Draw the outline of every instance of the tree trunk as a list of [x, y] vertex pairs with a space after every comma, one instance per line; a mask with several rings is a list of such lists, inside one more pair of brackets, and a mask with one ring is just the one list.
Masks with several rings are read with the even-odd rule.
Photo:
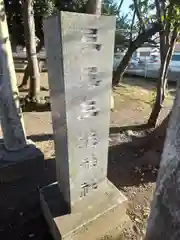
[[179, 109], [180, 101], [180, 95], [179, 86], [178, 86], [175, 100], [173, 106], [168, 128], [166, 136], [165, 144], [163, 149], [163, 153], [161, 159], [161, 163], [156, 183], [156, 187], [153, 200], [151, 206], [151, 211], [148, 222], [148, 226], [146, 234], [145, 240], [157, 240], [161, 239], [166, 240], [174, 240], [179, 239], [180, 233], [180, 213], [179, 209], [180, 205], [180, 190], [179, 186], [180, 178], [180, 160], [179, 156], [180, 142], [180, 107]]
[[138, 47], [134, 44], [132, 43], [134, 42], [131, 42], [129, 47], [127, 51], [120, 64], [116, 70], [113, 75], [113, 82], [112, 80], [113, 86], [118, 85], [119, 81], [121, 81], [124, 74], [128, 66], [133, 54], [136, 50]]
[[117, 85], [122, 79], [124, 73], [127, 68], [130, 61], [134, 52], [145, 42], [150, 38], [156, 33], [160, 31], [161, 27], [161, 25], [157, 23], [155, 23], [152, 28], [148, 29], [149, 30], [144, 31], [138, 35], [138, 37], [133, 41], [131, 43], [124, 57], [120, 63], [120, 64], [116, 70], [113, 75], [113, 80], [112, 82], [113, 86]]
[[[27, 88], [29, 76], [30, 78], [32, 74], [29, 69], [29, 61], [27, 65], [28, 66], [26, 66], [22, 82], [19, 87], [20, 88], [25, 88], [23, 87]], [[43, 46], [44, 42], [45, 41], [40, 40], [40, 41], [37, 46], [36, 51], [37, 55], [39, 53]], [[39, 70], [41, 73], [41, 70], [39, 66]]]
[[[22, 113], [20, 106], [19, 99], [19, 95], [17, 85], [16, 74], [15, 72], [13, 59], [11, 46], [9, 38], [9, 34], [4, 5], [4, 1], [0, 0], [0, 59], [0, 106], [1, 126], [5, 148], [9, 151], [17, 151], [22, 148], [26, 147], [26, 138]], [[3, 160], [3, 150], [1, 147], [1, 160]], [[16, 157], [11, 160], [17, 161]]]
[[28, 62], [29, 67], [28, 68], [31, 73], [30, 80], [29, 98], [34, 101], [38, 101], [39, 97], [40, 89], [40, 76], [38, 62], [36, 50], [36, 46], [35, 29], [34, 17], [33, 6], [33, 0], [23, 0], [23, 16], [24, 26], [25, 40], [27, 52]]
[[89, 0], [87, 4], [87, 8], [86, 12], [90, 14], [94, 14], [101, 15], [102, 7], [102, 0]]
[[[163, 104], [165, 97], [165, 93], [167, 85], [167, 76], [169, 68], [169, 66], [175, 46], [178, 35], [176, 30], [175, 30], [172, 37], [170, 45], [168, 42], [167, 47], [164, 43], [166, 42], [165, 39], [161, 38], [160, 39], [162, 44], [164, 45], [161, 50], [161, 62], [160, 75], [157, 84], [157, 91], [155, 103], [154, 105], [148, 121], [148, 125], [151, 127], [155, 127], [160, 112], [163, 106]], [[166, 36], [167, 35], [163, 36], [166, 37]]]
[[[160, 76], [158, 80], [157, 88], [157, 92], [154, 106], [153, 107], [153, 108], [148, 121], [148, 125], [151, 127], [155, 127], [156, 125], [157, 120], [162, 107], [163, 107], [163, 103], [165, 98], [165, 94], [167, 83], [167, 74], [168, 64], [166, 64], [161, 68], [160, 72]], [[164, 73], [165, 72], [167, 73]]]

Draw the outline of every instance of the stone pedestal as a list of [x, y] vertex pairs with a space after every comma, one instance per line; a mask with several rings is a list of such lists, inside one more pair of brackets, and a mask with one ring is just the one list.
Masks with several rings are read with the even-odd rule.
[[27, 144], [26, 147], [20, 149], [16, 151], [10, 151], [6, 150], [5, 145], [4, 147], [3, 141], [0, 145], [0, 183], [10, 182], [24, 177], [31, 176], [35, 176], [40, 170], [41, 172], [44, 167], [44, 156], [42, 152], [33, 144]]
[[67, 203], [63, 200], [63, 196], [60, 191], [58, 184], [58, 182], [48, 186], [41, 190], [41, 201], [43, 212], [55, 240], [61, 240], [59, 239], [68, 240], [85, 240], [106, 239], [114, 239], [119, 236], [124, 226], [129, 220], [126, 214], [126, 210], [127, 200], [121, 192], [111, 183], [107, 180], [104, 180], [99, 186], [95, 193], [89, 196], [88, 198], [82, 199], [72, 204], [71, 214], [70, 214]]
[[[53, 129], [55, 142], [57, 181], [55, 185], [49, 186], [41, 191], [41, 201], [44, 214], [56, 239], [61, 239], [60, 236], [64, 239], [97, 239], [121, 223], [121, 218], [125, 212], [124, 208], [125, 198], [107, 179], [108, 141], [110, 116], [113, 55], [114, 47], [115, 17], [101, 16], [62, 12], [57, 15], [44, 20], [45, 42], [48, 60], [48, 71], [51, 101]], [[114, 213], [118, 213], [119, 217], [114, 222], [112, 221]], [[65, 202], [65, 206], [60, 200], [60, 191]], [[63, 209], [69, 210], [64, 212], [65, 216], [59, 216]], [[54, 209], [57, 205], [61, 212]], [[55, 189], [56, 193], [52, 193]]]

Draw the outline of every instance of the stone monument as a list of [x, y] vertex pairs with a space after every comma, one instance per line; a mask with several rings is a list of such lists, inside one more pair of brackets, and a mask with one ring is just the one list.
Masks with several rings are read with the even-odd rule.
[[48, 70], [51, 100], [52, 104], [52, 118], [55, 143], [57, 182], [41, 190], [41, 198], [42, 208], [46, 219], [50, 227], [55, 239], [98, 239], [108, 233], [114, 228], [121, 224], [121, 218], [125, 213], [125, 207], [126, 199], [107, 178], [108, 141], [110, 116], [110, 103], [113, 59], [115, 24], [115, 17], [91, 15], [65, 12], [61, 12], [44, 20], [44, 24], [45, 42], [48, 61]]
[[0, 182], [12, 181], [16, 178], [20, 178], [28, 173], [33, 173], [29, 170], [31, 165], [34, 173], [34, 163], [36, 166], [36, 170], [39, 165], [43, 166], [42, 164], [44, 159], [43, 155], [40, 150], [38, 150], [32, 142], [28, 142], [26, 138], [23, 121], [22, 114], [19, 101], [19, 95], [17, 86], [16, 75], [13, 60], [11, 46], [9, 38], [9, 34], [8, 29], [4, 7], [4, 1], [0, 0], [0, 115], [1, 125], [3, 136], [3, 140], [0, 145]]

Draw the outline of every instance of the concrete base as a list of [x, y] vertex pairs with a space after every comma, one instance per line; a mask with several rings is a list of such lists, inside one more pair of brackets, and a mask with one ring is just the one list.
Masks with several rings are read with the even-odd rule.
[[7, 151], [5, 148], [3, 143], [1, 141], [0, 148], [0, 183], [6, 182], [10, 182], [26, 176], [32, 175], [33, 176], [37, 170], [38, 171], [41, 167], [41, 169], [44, 168], [44, 156], [42, 152], [33, 144], [29, 144], [24, 148], [17, 151]]
[[40, 192], [41, 204], [44, 215], [49, 225], [52, 234], [55, 240], [86, 240], [113, 239], [118, 237], [122, 230], [124, 224], [129, 220], [126, 214], [126, 209], [127, 199], [113, 184], [106, 180], [100, 186], [93, 194], [86, 197], [73, 204], [71, 211], [68, 215], [68, 207], [63, 200], [58, 183], [55, 183], [44, 188]]

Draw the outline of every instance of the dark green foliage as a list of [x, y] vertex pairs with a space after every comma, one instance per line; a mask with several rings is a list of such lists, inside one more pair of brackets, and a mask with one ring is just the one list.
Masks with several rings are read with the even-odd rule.
[[[39, 39], [43, 40], [43, 34], [42, 21], [45, 16], [48, 16], [60, 10], [65, 11], [77, 12], [86, 13], [86, 5], [89, 0], [34, 0], [34, 11], [36, 30], [36, 35]], [[16, 44], [24, 45], [24, 33], [22, 15], [22, 8], [21, 1], [17, 0], [5, 0], [5, 5], [8, 22], [10, 35], [11, 37], [11, 43]], [[105, 0], [103, 4], [103, 14], [110, 15], [115, 15], [117, 18], [117, 28], [122, 29], [127, 29], [129, 26], [127, 19], [127, 16], [121, 14], [117, 4], [114, 0]], [[122, 42], [124, 38], [118, 34], [117, 39], [118, 43], [120, 38], [120, 42]]]
[[[37, 37], [41, 39], [43, 38], [42, 21], [43, 17], [47, 16], [52, 14], [58, 10], [69, 11], [83, 12], [84, 11], [87, 0], [60, 0], [62, 1], [56, 0], [34, 0], [34, 10], [36, 29], [36, 33]], [[24, 44], [24, 32], [23, 27], [22, 12], [21, 14], [22, 8], [21, 1], [17, 0], [5, 0], [5, 6], [7, 17], [11, 39], [11, 41], [15, 44], [25, 45]]]
[[6, 13], [8, 22], [10, 37], [11, 35], [11, 41], [15, 43], [23, 44], [24, 43], [23, 24], [21, 10], [21, 6], [20, 1], [16, 0], [8, 1], [10, 0], [6, 0], [4, 1], [5, 5]]

